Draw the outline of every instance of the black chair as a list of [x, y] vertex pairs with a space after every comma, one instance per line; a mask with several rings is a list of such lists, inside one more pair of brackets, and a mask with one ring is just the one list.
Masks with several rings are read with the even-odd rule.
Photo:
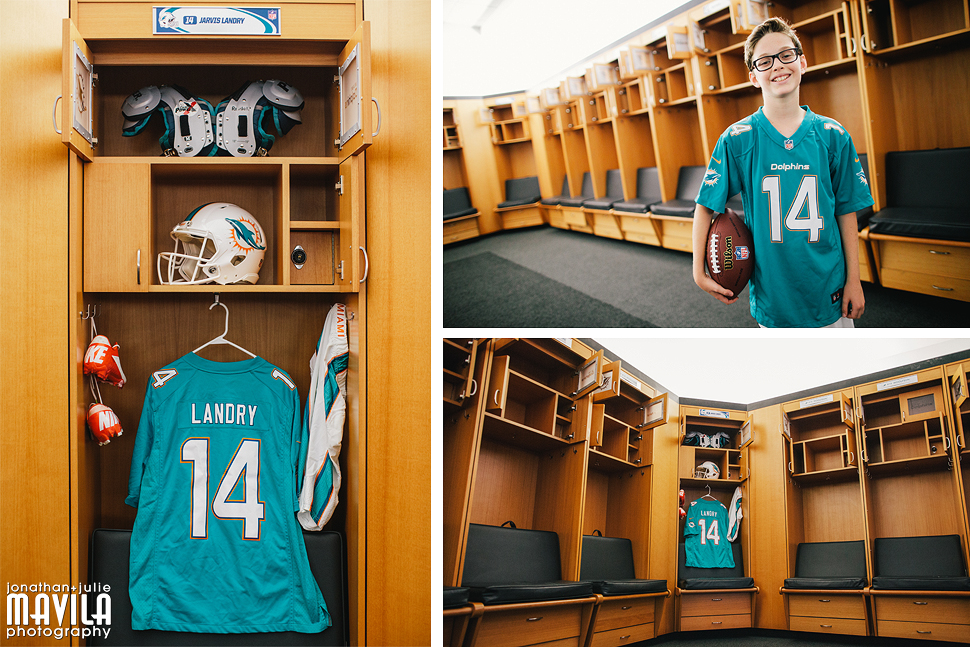
[[696, 206], [695, 199], [699, 191], [707, 170], [707, 166], [684, 166], [679, 169], [677, 192], [675, 199], [666, 201], [654, 206], [650, 211], [655, 215], [672, 216], [676, 217], [693, 218], [694, 210]]
[[565, 207], [581, 208], [584, 202], [595, 197], [594, 194], [591, 176], [589, 172], [585, 172], [582, 179], [582, 185], [580, 193], [578, 196], [561, 199], [560, 206]]
[[657, 167], [644, 167], [637, 170], [637, 182], [636, 197], [629, 200], [619, 201], [613, 205], [613, 209], [619, 212], [640, 213], [645, 214], [652, 210], [653, 206], [662, 202], [658, 171]]
[[800, 543], [796, 548], [795, 577], [785, 579], [784, 584], [785, 589], [804, 589], [861, 590], [867, 585], [867, 573], [864, 540], [852, 541]]
[[570, 198], [568, 181], [568, 177], [564, 175], [560, 195], [540, 199], [541, 205], [548, 206], [558, 206], [563, 198]]
[[970, 578], [963, 560], [959, 535], [877, 538], [874, 542], [874, 549], [872, 590], [881, 590], [970, 591]]
[[462, 581], [461, 586], [469, 588], [469, 599], [489, 605], [494, 604], [543, 601], [586, 597], [592, 595], [592, 587], [589, 582], [570, 582], [561, 580], [561, 562], [558, 536], [555, 532], [501, 527], [469, 523]]
[[583, 207], [589, 209], [606, 211], [612, 208], [615, 203], [623, 200], [623, 194], [622, 177], [619, 169], [607, 170], [606, 179], [607, 187], [606, 196], [599, 198], [595, 198], [589, 199], [583, 202]]
[[472, 206], [467, 187], [459, 187], [459, 188], [443, 190], [443, 219], [446, 221], [465, 216], [474, 215], [479, 212]]
[[887, 153], [885, 169], [886, 206], [869, 219], [869, 233], [881, 235], [970, 242], [970, 184], [966, 180], [966, 172], [970, 167], [970, 147], [962, 148], [896, 152]]
[[540, 201], [541, 194], [537, 175], [528, 177], [513, 179], [509, 179], [505, 181], [505, 194], [506, 200], [497, 205], [498, 209], [531, 205]]
[[111, 630], [106, 637], [90, 637], [87, 642], [92, 645], [216, 645], [220, 646], [241, 645], [349, 645], [345, 561], [342, 536], [337, 531], [303, 532], [311, 570], [325, 600], [332, 623], [331, 627], [318, 634], [287, 632], [236, 634], [215, 634], [149, 630], [132, 630], [131, 623], [132, 607], [128, 593], [130, 530], [97, 529], [92, 534], [90, 545], [90, 582], [110, 585], [112, 607]]
[[632, 543], [628, 538], [603, 537], [594, 535], [583, 535], [580, 580], [591, 582], [594, 592], [607, 596], [655, 593], [667, 593], [667, 580], [640, 579], [636, 578], [633, 556]]

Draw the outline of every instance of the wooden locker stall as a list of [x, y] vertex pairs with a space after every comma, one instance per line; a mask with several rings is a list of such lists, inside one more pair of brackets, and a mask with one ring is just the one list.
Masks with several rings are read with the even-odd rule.
[[[968, 402], [968, 388], [967, 377], [970, 372], [970, 360], [946, 365], [947, 380], [954, 423], [955, 443], [955, 449], [958, 453], [962, 480], [963, 503], [969, 525], [970, 523], [970, 447], [968, 447], [968, 435], [970, 435], [970, 402]], [[970, 526], [968, 526], [968, 533], [970, 533]]]
[[[751, 469], [750, 451], [753, 440], [753, 419], [747, 412], [703, 405], [680, 405], [679, 451], [677, 472], [679, 489], [684, 491], [684, 509], [688, 514], [692, 503], [703, 498], [712, 498], [729, 508], [736, 491], [740, 488], [742, 517], [736, 541], [740, 544], [741, 566], [746, 577], [753, 577], [750, 522], [742, 520], [748, 517]], [[705, 588], [694, 589], [682, 588], [679, 581], [676, 590], [676, 631], [686, 631], [754, 627], [758, 584], [749, 587]], [[686, 517], [680, 521], [675, 552], [670, 556], [676, 565], [681, 558], [679, 545], [684, 542]], [[703, 527], [701, 533], [707, 537], [706, 533], [717, 534], [717, 530]], [[706, 465], [712, 463], [717, 467], [713, 477]], [[727, 538], [727, 528], [722, 535]]]
[[[787, 577], [797, 578], [796, 559], [800, 545], [840, 542], [866, 542], [866, 519], [861, 479], [861, 453], [858, 447], [853, 389], [849, 389], [816, 395], [781, 405], [782, 415], [781, 430], [785, 443], [787, 547]], [[789, 630], [868, 636], [868, 615], [864, 591], [784, 589]], [[866, 552], [862, 551], [861, 569], [863, 573], [871, 573]], [[864, 587], [870, 585], [867, 575]]]
[[[942, 365], [857, 386], [855, 392], [862, 433], [859, 442], [865, 474], [864, 487], [868, 532], [867, 540], [874, 577], [880, 575], [875, 543], [882, 538], [938, 536], [958, 536], [964, 569], [967, 563], [967, 525], [954, 427], [948, 400], [946, 376]], [[903, 637], [929, 636], [943, 640], [965, 640], [970, 634], [966, 612], [970, 601], [965, 592], [880, 591], [873, 587], [871, 591], [875, 635]]]
[[[331, 305], [345, 302], [351, 315], [347, 421], [341, 456], [343, 483], [339, 506], [330, 526], [344, 533], [352, 643], [415, 644], [431, 640], [425, 596], [414, 596], [414, 582], [428, 579], [430, 532], [412, 521], [429, 516], [430, 496], [413, 496], [430, 488], [430, 460], [414, 440], [426, 433], [427, 351], [410, 333], [428, 327], [429, 224], [401, 206], [428, 201], [428, 151], [414, 142], [428, 140], [429, 128], [413, 128], [430, 104], [426, 68], [389, 65], [391, 60], [427, 60], [430, 55], [428, 9], [423, 3], [369, 1], [367, 9], [382, 37], [372, 66], [370, 31], [362, 2], [282, 3], [282, 38], [153, 37], [151, 3], [78, 2], [31, 3], [24, 16], [4, 4], [4, 24], [37, 25], [38, 33], [18, 27], [22, 40], [5, 28], [3, 42], [31, 55], [5, 57], [4, 72], [29, 59], [38, 62], [28, 69], [38, 101], [63, 95], [55, 107], [55, 124], [72, 153], [58, 144], [46, 160], [36, 154], [20, 159], [45, 202], [42, 212], [51, 216], [43, 272], [29, 272], [29, 292], [45, 304], [23, 312], [35, 319], [10, 339], [21, 339], [25, 330], [46, 340], [30, 346], [46, 387], [19, 398], [3, 398], [11, 412], [31, 406], [62, 419], [43, 423], [51, 438], [36, 434], [34, 447], [44, 447], [49, 478], [25, 454], [17, 470], [29, 470], [29, 480], [4, 468], [4, 483], [23, 483], [25, 497], [40, 483], [57, 488], [64, 500], [44, 495], [42, 524], [16, 513], [16, 533], [4, 537], [4, 570], [12, 577], [33, 580], [7, 562], [8, 545], [48, 551], [42, 561], [65, 567], [42, 575], [51, 581], [88, 581], [88, 540], [95, 527], [131, 527], [135, 512], [124, 504], [128, 467], [146, 383], [151, 372], [204, 343], [224, 329], [222, 310], [208, 311], [216, 298], [229, 307], [228, 338], [288, 371], [304, 396], [310, 379], [306, 366]], [[148, 84], [183, 83], [210, 100], [229, 95], [250, 78], [281, 78], [294, 84], [306, 98], [302, 125], [278, 140], [266, 158], [159, 158], [161, 125], [153, 122], [139, 137], [122, 138], [120, 106], [125, 97]], [[234, 201], [253, 213], [264, 227], [268, 252], [256, 286], [168, 286], [158, 281], [157, 253], [172, 249], [168, 231], [197, 205], [210, 200]], [[101, 397], [117, 412], [127, 433], [100, 449], [85, 429], [85, 412], [92, 397], [79, 363], [89, 342], [92, 317], [101, 332], [120, 344], [129, 384], [122, 391], [102, 384]], [[391, 465], [366, 479], [368, 453], [377, 465], [385, 451], [408, 457], [413, 474]], [[359, 103], [341, 119], [339, 88], [332, 79], [343, 74], [343, 89], [357, 94]], [[388, 424], [389, 411], [368, 406], [368, 390], [407, 421]], [[29, 128], [44, 143], [54, 140], [49, 116]], [[213, 359], [238, 360], [237, 350], [210, 347], [200, 353]], [[401, 358], [367, 371], [368, 350]], [[390, 222], [366, 227], [365, 203], [387, 215]], [[290, 250], [300, 244], [308, 254], [302, 269], [290, 261]], [[411, 24], [405, 35], [390, 39], [390, 24]], [[76, 71], [98, 75], [77, 90]], [[46, 329], [45, 320], [66, 333], [64, 339]], [[91, 117], [71, 128], [75, 114]], [[38, 34], [54, 35], [60, 43], [45, 42]], [[78, 51], [87, 66], [72, 67]], [[58, 547], [45, 548], [42, 538], [49, 537]], [[368, 165], [362, 154], [374, 142]], [[70, 371], [50, 370], [69, 361]]]

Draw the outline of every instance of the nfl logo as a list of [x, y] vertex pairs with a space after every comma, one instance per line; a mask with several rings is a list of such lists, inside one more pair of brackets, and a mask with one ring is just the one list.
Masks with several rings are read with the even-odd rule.
[[735, 260], [741, 261], [749, 259], [749, 251], [748, 247], [744, 246], [735, 247]]
[[786, 139], [784, 143], [786, 150], [792, 150], [794, 146], [794, 142], [790, 139]]
[[274, 10], [269, 10], [268, 14], [267, 16], [269, 20], [275, 20], [277, 17], [277, 12]]

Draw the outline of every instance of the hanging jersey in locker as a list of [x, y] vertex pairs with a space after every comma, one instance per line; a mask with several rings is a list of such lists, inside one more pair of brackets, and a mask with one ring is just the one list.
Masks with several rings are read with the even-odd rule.
[[686, 566], [705, 568], [731, 568], [735, 566], [731, 547], [726, 535], [728, 524], [728, 513], [724, 505], [717, 500], [701, 498], [694, 501], [690, 504], [684, 530], [685, 540]]
[[154, 373], [149, 383], [134, 448], [126, 503], [138, 508], [131, 539], [129, 594], [132, 602], [132, 628], [221, 633], [296, 631], [314, 634], [331, 625], [325, 602], [311, 573], [302, 534], [296, 518], [302, 425], [299, 394], [287, 373], [260, 358], [236, 362], [213, 362], [190, 353]]

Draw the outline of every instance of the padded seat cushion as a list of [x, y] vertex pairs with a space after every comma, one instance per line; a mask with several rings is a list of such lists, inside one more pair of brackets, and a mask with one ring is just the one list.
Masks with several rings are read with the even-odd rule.
[[478, 524], [469, 524], [464, 565], [462, 586], [468, 587], [470, 599], [488, 604], [575, 598], [592, 595], [592, 588], [589, 582], [566, 582], [561, 580], [561, 567], [558, 535], [554, 532], [500, 527]]
[[256, 645], [349, 645], [346, 599], [346, 578], [342, 536], [335, 531], [303, 532], [311, 571], [324, 597], [332, 622], [332, 626], [318, 634], [290, 632], [227, 634], [189, 633], [157, 630], [132, 630], [131, 625], [132, 606], [128, 593], [131, 530], [96, 529], [92, 534], [90, 545], [90, 581], [110, 585], [112, 611], [111, 631], [105, 639], [95, 636], [88, 638], [88, 645], [214, 645], [233, 646]]
[[599, 198], [583, 201], [583, 208], [598, 210], [607, 210], [611, 209], [616, 201], [615, 198], [605, 197], [603, 198]]
[[874, 214], [869, 220], [870, 233], [909, 237], [970, 242], [970, 208], [936, 207], [887, 207]]
[[629, 200], [618, 202], [613, 205], [613, 209], [617, 211], [633, 213], [646, 213], [652, 211], [652, 207], [661, 201], [658, 199], [647, 197], [636, 197]]
[[877, 538], [874, 543], [874, 566], [873, 589], [928, 590], [970, 590], [970, 581], [963, 561], [959, 535]]
[[689, 590], [710, 589], [744, 589], [754, 587], [753, 577], [737, 577], [735, 578], [688, 578], [679, 580], [679, 585], [681, 589]]
[[692, 218], [697, 204], [693, 200], [675, 199], [654, 205], [651, 209], [651, 212], [656, 215], [675, 216], [679, 217]]
[[510, 179], [505, 181], [505, 194], [506, 200], [498, 204], [498, 208], [503, 208], [533, 204], [540, 201], [541, 193], [537, 176], [529, 176], [529, 177]]
[[607, 188], [605, 197], [595, 198], [585, 201], [583, 206], [588, 209], [604, 210], [608, 210], [613, 207], [614, 203], [623, 200], [623, 195], [622, 176], [619, 169], [607, 170], [606, 179]]
[[559, 205], [562, 199], [570, 197], [569, 193], [568, 178], [564, 176], [560, 194], [556, 196], [541, 199], [541, 205], [554, 206]]
[[469, 597], [469, 591], [467, 587], [444, 587], [443, 596], [443, 609], [460, 607], [468, 603]]
[[447, 220], [463, 216], [475, 214], [477, 211], [471, 204], [469, 193], [466, 187], [461, 187], [443, 191], [443, 219]]
[[703, 568], [686, 566], [686, 554], [684, 542], [679, 543], [678, 570], [678, 583], [681, 589], [727, 589], [750, 588], [754, 585], [753, 578], [744, 576], [742, 547], [741, 541], [731, 543], [732, 552], [735, 564], [735, 568]]
[[593, 592], [590, 582], [569, 582], [557, 580], [558, 581], [513, 583], [478, 584], [465, 581], [464, 584], [469, 588], [469, 600], [481, 602], [487, 605], [520, 602], [539, 602], [551, 600], [570, 599], [591, 596]]
[[567, 198], [563, 198], [560, 202], [560, 206], [578, 208], [582, 208], [584, 201], [595, 198], [594, 194], [591, 176], [589, 172], [584, 172], [582, 182], [582, 187], [579, 195]]
[[825, 589], [829, 590], [844, 589], [863, 589], [866, 584], [865, 578], [861, 578], [845, 577], [841, 578], [833, 577], [796, 577], [784, 579], [784, 587], [794, 589]]
[[644, 593], [667, 592], [667, 580], [635, 579], [628, 580], [615, 580], [593, 581], [591, 583], [593, 592], [607, 596], [645, 594]]
[[970, 591], [970, 578], [966, 577], [898, 577], [874, 576], [872, 589], [887, 590], [921, 590], [944, 591]]
[[563, 207], [582, 208], [585, 201], [590, 198], [579, 196], [578, 197], [564, 198], [560, 200], [559, 205]]

